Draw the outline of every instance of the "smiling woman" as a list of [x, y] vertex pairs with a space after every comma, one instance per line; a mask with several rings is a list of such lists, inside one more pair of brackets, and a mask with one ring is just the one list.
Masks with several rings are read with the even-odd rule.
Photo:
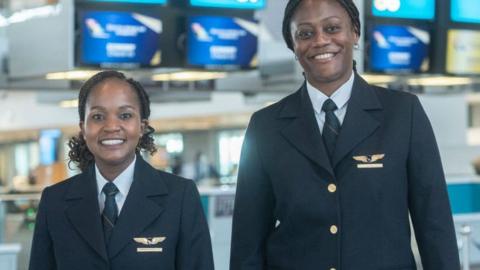
[[85, 82], [79, 93], [79, 135], [70, 140], [70, 161], [78, 165], [82, 173], [44, 190], [38, 211], [31, 253], [30, 270], [75, 269], [128, 269], [213, 270], [213, 262], [209, 232], [197, 189], [192, 181], [154, 169], [137, 154], [142, 150], [152, 153], [156, 150], [151, 135], [155, 130], [149, 126], [150, 106], [149, 97], [141, 85], [133, 79], [127, 79], [121, 72], [105, 71], [97, 74]]
[[305, 81], [299, 90], [276, 103], [253, 114], [245, 136], [238, 173], [232, 233], [231, 270], [301, 269], [306, 270], [328, 269], [357, 270], [388, 269], [415, 270], [416, 266], [411, 249], [410, 214], [421, 255], [424, 270], [451, 270], [460, 268], [453, 223], [442, 166], [432, 129], [417, 96], [368, 85], [356, 71], [352, 53], [360, 36], [359, 14], [353, 0], [288, 0], [283, 21], [283, 34], [287, 47], [292, 50], [304, 71]]
[[304, 69], [306, 79], [315, 87], [330, 95], [351, 77], [353, 65], [353, 46], [358, 42], [359, 34], [355, 30], [350, 20], [343, 19], [348, 18], [348, 14], [339, 2], [314, 1], [310, 4], [303, 4], [299, 6], [297, 11], [293, 16], [290, 27], [293, 38], [293, 49], [298, 60]]
[[[122, 148], [130, 150], [123, 154], [126, 159], [130, 152], [130, 163], [133, 159], [133, 156], [141, 150], [145, 150], [152, 154], [156, 151], [151, 134], [155, 131], [152, 127], [148, 125], [148, 119], [150, 115], [150, 103], [149, 98], [142, 86], [133, 79], [128, 79], [121, 73], [114, 71], [106, 71], [97, 74], [87, 81], [85, 83], [80, 90], [79, 97], [79, 104], [78, 108], [80, 120], [80, 134], [69, 141], [70, 150], [69, 155], [71, 162], [76, 162], [79, 167], [83, 172], [90, 164], [94, 162], [94, 153], [98, 148], [94, 138], [88, 142], [86, 132], [91, 133], [89, 128], [85, 125], [89, 124], [92, 128], [92, 133], [107, 122], [110, 125], [114, 119], [124, 119], [122, 126], [126, 126], [130, 129], [137, 124], [139, 129], [135, 133], [136, 137], [132, 137], [127, 141], [126, 136], [122, 142], [128, 142], [128, 147]], [[105, 101], [111, 111], [107, 111], [106, 106], [101, 106]], [[120, 104], [118, 109], [114, 104]], [[132, 115], [136, 119], [129, 119]], [[101, 150], [96, 152], [101, 155]], [[104, 119], [107, 115], [109, 119]], [[118, 97], [116, 91], [120, 94]], [[95, 95], [99, 96], [97, 100]], [[90, 143], [90, 147], [86, 147]]]

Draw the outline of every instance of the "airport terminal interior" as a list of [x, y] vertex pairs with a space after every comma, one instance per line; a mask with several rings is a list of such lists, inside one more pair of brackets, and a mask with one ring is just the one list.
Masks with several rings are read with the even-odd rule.
[[[100, 70], [113, 69], [120, 70], [143, 84], [151, 98], [151, 124], [155, 129], [154, 138], [158, 151], [152, 156], [145, 154], [144, 158], [155, 168], [193, 179], [198, 187], [211, 235], [216, 270], [228, 270], [231, 227], [238, 165], [245, 132], [252, 114], [297, 90], [304, 81], [301, 67], [283, 40], [281, 29], [283, 13], [287, 0], [0, 0], [0, 270], [26, 270], [39, 200], [43, 189], [78, 173], [78, 169], [68, 162], [68, 140], [79, 133], [77, 105], [78, 92], [83, 82]], [[353, 51], [358, 73], [371, 84], [413, 93], [418, 96], [432, 124], [440, 151], [457, 234], [457, 242], [463, 269], [480, 269], [480, 19], [477, 0], [355, 0], [362, 24], [360, 46]], [[415, 240], [412, 235], [412, 245], [415, 251]]]

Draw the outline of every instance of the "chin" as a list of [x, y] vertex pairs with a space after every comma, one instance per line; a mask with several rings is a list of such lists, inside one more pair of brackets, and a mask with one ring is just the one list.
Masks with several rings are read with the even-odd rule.
[[106, 156], [99, 158], [105, 163], [115, 165], [121, 164], [129, 160], [130, 155], [112, 155], [108, 156]]
[[324, 72], [320, 73], [315, 73], [312, 79], [320, 83], [329, 83], [337, 81], [341, 79], [342, 76], [343, 75], [338, 72]]

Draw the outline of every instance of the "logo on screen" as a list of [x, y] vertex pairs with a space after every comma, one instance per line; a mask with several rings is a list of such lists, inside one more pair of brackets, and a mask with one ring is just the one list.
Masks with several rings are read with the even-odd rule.
[[401, 4], [400, 0], [375, 0], [374, 2], [374, 6], [377, 10], [382, 11], [386, 11], [395, 12], [399, 10], [401, 6]]

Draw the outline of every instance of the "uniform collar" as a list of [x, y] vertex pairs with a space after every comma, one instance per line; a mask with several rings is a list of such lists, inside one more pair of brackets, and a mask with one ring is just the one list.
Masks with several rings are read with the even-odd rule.
[[313, 108], [316, 113], [320, 113], [324, 102], [329, 98], [333, 100], [337, 106], [338, 109], [342, 109], [347, 103], [350, 98], [352, 91], [354, 80], [354, 72], [352, 72], [350, 78], [333, 93], [330, 97], [326, 96], [323, 92], [313, 86], [306, 80], [306, 86]]
[[[127, 168], [112, 181], [116, 186], [121, 194], [125, 196], [127, 195], [130, 188], [132, 184], [134, 177], [134, 171], [136, 159], [136, 154], [134, 159]], [[100, 195], [105, 184], [109, 182], [110, 181], [106, 180], [100, 172], [96, 164], [95, 165], [95, 171], [97, 186], [97, 195]]]

